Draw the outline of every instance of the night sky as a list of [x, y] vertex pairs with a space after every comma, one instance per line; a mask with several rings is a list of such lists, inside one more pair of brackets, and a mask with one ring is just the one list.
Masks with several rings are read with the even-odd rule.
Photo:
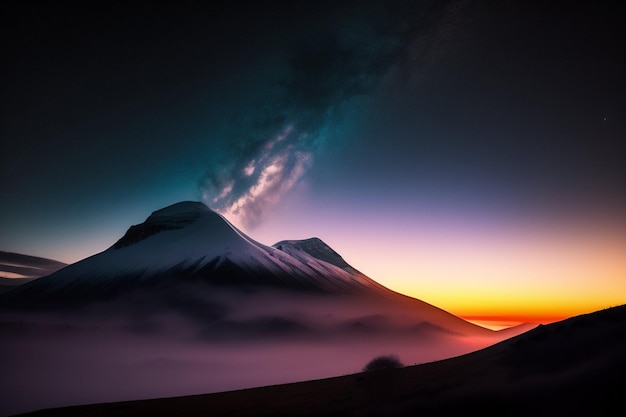
[[153, 211], [182, 200], [203, 201], [261, 243], [272, 244], [280, 240], [319, 236], [355, 267], [385, 285], [458, 314], [558, 317], [626, 303], [626, 165], [623, 161], [626, 135], [626, 82], [625, 11], [618, 2], [462, 1], [432, 2], [228, 2], [210, 5], [204, 2], [5, 2], [1, 7], [3, 53], [1, 82], [0, 249], [72, 262], [104, 250]]

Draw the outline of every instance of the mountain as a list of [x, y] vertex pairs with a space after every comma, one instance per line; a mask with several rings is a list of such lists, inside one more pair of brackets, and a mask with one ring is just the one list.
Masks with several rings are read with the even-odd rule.
[[626, 309], [624, 305], [546, 325], [477, 352], [441, 361], [391, 370], [357, 374], [313, 381], [204, 395], [101, 404], [45, 410], [27, 415], [33, 417], [100, 415], [120, 417], [181, 414], [189, 417], [206, 415], [206, 409], [216, 415], [243, 416], [326, 416], [349, 415], [396, 416], [450, 416], [467, 415], [496, 416], [615, 415], [623, 408], [624, 376], [626, 372]]
[[71, 265], [12, 293], [6, 302], [16, 305], [35, 304], [49, 305], [60, 304], [85, 303], [101, 298], [109, 297], [143, 286], [202, 281], [215, 286], [258, 286], [327, 293], [365, 293], [369, 294], [390, 293], [387, 289], [349, 266], [340, 256], [318, 239], [311, 239], [302, 242], [290, 241], [270, 247], [255, 241], [236, 228], [220, 215], [199, 202], [181, 202], [154, 212], [143, 223], [130, 227], [126, 234], [111, 247], [103, 252]]

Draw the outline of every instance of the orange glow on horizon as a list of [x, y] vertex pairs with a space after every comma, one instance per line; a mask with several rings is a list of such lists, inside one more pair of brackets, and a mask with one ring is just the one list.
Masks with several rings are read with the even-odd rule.
[[[368, 259], [360, 256], [353, 264], [360, 265], [369, 259], [371, 270], [362, 270], [366, 274], [391, 289], [429, 303], [462, 317], [485, 321], [524, 322], [544, 324], [626, 303], [626, 234], [621, 224], [610, 226], [547, 227], [480, 230], [466, 230], [462, 233], [455, 229], [453, 234], [440, 230], [435, 234], [412, 234], [410, 239], [397, 238], [398, 249], [393, 251], [395, 259], [390, 262], [372, 251]], [[380, 264], [372, 263], [378, 257]]]
[[461, 318], [475, 324], [494, 330], [499, 330], [517, 326], [523, 324], [548, 324], [564, 320], [570, 317], [566, 316], [518, 316], [466, 316], [460, 315]]

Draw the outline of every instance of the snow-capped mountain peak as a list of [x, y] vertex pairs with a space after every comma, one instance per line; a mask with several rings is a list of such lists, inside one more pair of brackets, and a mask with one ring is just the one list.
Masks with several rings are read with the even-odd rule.
[[272, 246], [298, 259], [302, 258], [303, 253], [336, 266], [351, 274], [359, 274], [361, 273], [348, 264], [340, 255], [324, 242], [320, 239], [316, 237], [302, 240], [288, 240], [280, 241]]
[[146, 284], [157, 285], [179, 282], [200, 281], [215, 285], [234, 287], [242, 285], [266, 286], [319, 292], [342, 293], [392, 292], [349, 266], [334, 250], [317, 238], [300, 241], [283, 241], [273, 247], [264, 245], [252, 239], [202, 203], [185, 201], [153, 212], [143, 223], [131, 226], [122, 238], [106, 250], [69, 266], [55, 273], [23, 287], [15, 296], [21, 292], [34, 294], [39, 299], [98, 298], [102, 293], [117, 294]]

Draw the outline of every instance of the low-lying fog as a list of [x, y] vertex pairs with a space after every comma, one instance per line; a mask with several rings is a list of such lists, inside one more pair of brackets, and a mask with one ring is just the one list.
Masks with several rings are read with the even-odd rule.
[[0, 314], [0, 389], [3, 399], [0, 403], [0, 415], [4, 416], [44, 408], [89, 403], [206, 393], [335, 376], [359, 372], [370, 359], [380, 354], [395, 354], [407, 365], [437, 360], [473, 351], [501, 340], [503, 335], [461, 335], [447, 329], [438, 314], [427, 320], [432, 312], [402, 308], [370, 301], [326, 296], [311, 296], [262, 292], [237, 293], [221, 292], [210, 297], [173, 294], [156, 298], [130, 296], [120, 301], [60, 312], [5, 312]]

